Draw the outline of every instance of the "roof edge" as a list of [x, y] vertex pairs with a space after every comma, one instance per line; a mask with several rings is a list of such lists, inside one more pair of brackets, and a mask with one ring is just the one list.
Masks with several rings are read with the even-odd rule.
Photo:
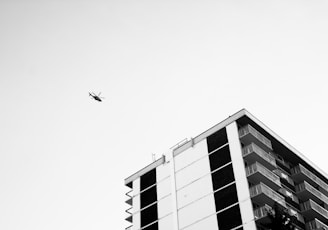
[[164, 154], [161, 158], [146, 166], [140, 170], [133, 174], [127, 178], [125, 180], [125, 185], [133, 181], [139, 177], [143, 175], [154, 168], [155, 168], [160, 165], [164, 163], [165, 161], [165, 157]]
[[248, 117], [260, 126], [268, 133], [273, 137], [280, 142], [287, 148], [294, 153], [304, 161], [312, 167], [319, 173], [328, 180], [328, 176], [326, 172], [325, 172], [321, 169], [314, 163], [310, 160], [303, 154], [297, 150], [297, 149], [287, 142], [262, 122], [249, 112], [246, 110], [244, 110], [246, 116]]

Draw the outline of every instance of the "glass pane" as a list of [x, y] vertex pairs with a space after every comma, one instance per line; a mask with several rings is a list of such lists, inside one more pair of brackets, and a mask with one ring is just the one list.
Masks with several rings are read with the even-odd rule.
[[208, 137], [207, 136], [207, 141], [208, 151], [209, 153], [223, 145], [227, 143], [228, 141], [226, 131], [226, 129], [224, 128], [220, 130], [213, 134]]
[[156, 169], [154, 169], [150, 171], [140, 177], [140, 189], [141, 191], [150, 186], [156, 183]]
[[235, 206], [217, 214], [218, 223], [219, 227], [220, 230], [229, 230], [242, 224], [241, 216], [240, 212], [239, 205], [235, 205]]
[[216, 192], [214, 195], [216, 207], [216, 211], [222, 210], [223, 209], [229, 206], [238, 202], [238, 198], [235, 184], [233, 184], [221, 190]]
[[212, 171], [230, 162], [231, 162], [231, 158], [228, 144], [227, 146], [224, 147], [220, 149], [209, 155], [211, 171]]
[[157, 201], [157, 193], [156, 186], [154, 186], [150, 188], [141, 193], [140, 196], [141, 208], [143, 208], [148, 205], [156, 201]]
[[213, 188], [214, 191], [234, 181], [235, 180], [234, 177], [232, 165], [231, 164], [213, 173], [212, 172]]
[[158, 219], [157, 204], [157, 203], [141, 211], [141, 227], [145, 226], [157, 220]]

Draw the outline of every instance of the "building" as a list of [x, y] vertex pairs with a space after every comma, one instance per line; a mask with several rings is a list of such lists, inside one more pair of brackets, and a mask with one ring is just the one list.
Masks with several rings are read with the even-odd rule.
[[319, 169], [295, 149], [247, 111], [243, 109], [194, 138], [179, 144], [172, 148], [159, 159], [127, 178], [124, 183], [130, 190], [127, 194], [127, 203], [132, 207], [127, 210], [128, 215], [126, 219], [132, 225], [125, 229], [134, 230], [245, 230], [265, 229], [263, 225], [269, 221], [267, 214], [274, 204], [278, 204], [297, 218], [296, 225], [297, 229], [313, 230], [328, 229], [328, 179], [326, 174]]

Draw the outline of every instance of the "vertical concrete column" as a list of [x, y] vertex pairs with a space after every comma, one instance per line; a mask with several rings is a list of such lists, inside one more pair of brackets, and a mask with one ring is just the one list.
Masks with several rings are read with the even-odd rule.
[[166, 164], [169, 164], [170, 177], [171, 185], [171, 195], [172, 199], [173, 225], [174, 228], [171, 230], [179, 230], [178, 208], [177, 201], [177, 196], [176, 181], [175, 166], [174, 155], [173, 150], [171, 150], [166, 154], [165, 154]]
[[244, 162], [243, 160], [241, 146], [238, 132], [238, 128], [236, 122], [233, 122], [226, 127], [228, 140], [229, 144], [229, 148], [231, 156], [233, 169], [236, 182], [237, 191], [238, 199], [240, 207], [242, 221], [244, 230], [256, 230], [256, 225], [254, 219], [253, 209], [251, 201], [248, 183], [245, 170]]
[[132, 212], [132, 224], [133, 222], [132, 230], [137, 230], [141, 228], [141, 224], [140, 205], [140, 178], [138, 178], [132, 182], [133, 184], [133, 196], [132, 201], [133, 205]]

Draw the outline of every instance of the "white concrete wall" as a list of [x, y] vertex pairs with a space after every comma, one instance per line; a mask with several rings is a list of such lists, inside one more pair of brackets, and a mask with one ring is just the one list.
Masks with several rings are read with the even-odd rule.
[[[184, 229], [183, 228], [203, 219], [211, 215], [215, 214], [215, 206], [214, 199], [213, 195], [209, 195], [186, 206], [180, 209], [179, 209], [178, 213], [179, 221], [179, 225], [180, 229]], [[216, 225], [217, 227], [217, 222]]]
[[[169, 176], [170, 174], [169, 180], [171, 184], [170, 189], [171, 187], [171, 199], [172, 215], [171, 213], [172, 226], [170, 229], [174, 230], [178, 230], [179, 229], [179, 225], [177, 209], [177, 205], [176, 188], [176, 184], [175, 165], [175, 159], [171, 150], [169, 150], [165, 155], [165, 163], [164, 163], [169, 169]], [[159, 228], [162, 229], [167, 229], [165, 228]]]
[[213, 193], [212, 181], [211, 176], [209, 173], [208, 175], [194, 182], [183, 188], [177, 192], [178, 208], [184, 207], [185, 206], [209, 194]]
[[170, 182], [171, 177], [166, 177], [165, 179], [157, 183], [157, 200], [159, 200], [168, 195], [171, 193], [171, 180]]
[[256, 226], [255, 224], [252, 204], [251, 202], [249, 189], [245, 169], [239, 137], [238, 130], [236, 122], [233, 122], [226, 127], [229, 144], [229, 148], [231, 156], [233, 169], [236, 182], [237, 192], [240, 209], [243, 225], [243, 230], [256, 230]]
[[218, 230], [218, 227], [216, 214], [214, 214], [193, 224], [185, 228], [184, 230]]
[[171, 213], [170, 215], [165, 216], [165, 217], [160, 219], [158, 224], [159, 228], [159, 230], [170, 230], [174, 229], [173, 221], [173, 217]]
[[140, 192], [140, 178], [139, 178], [133, 181], [133, 196], [132, 200], [133, 204], [131, 211], [132, 214], [133, 212], [132, 221], [133, 225], [132, 230], [136, 230], [140, 229], [141, 225], [140, 214], [140, 196], [138, 195]]
[[158, 209], [158, 219], [160, 219], [169, 214], [173, 212], [172, 208], [172, 196], [170, 195], [158, 201], [157, 207]]
[[[176, 173], [176, 184], [177, 190], [178, 190], [185, 186], [210, 173], [210, 168], [209, 161], [208, 157], [205, 157], [186, 167]], [[183, 154], [185, 153], [180, 153]]]
[[[197, 226], [204, 226], [204, 229], [215, 230], [217, 229], [217, 222], [215, 214], [215, 204], [214, 200], [210, 167], [206, 139], [181, 153], [175, 157], [176, 182], [178, 215], [179, 221], [179, 230], [183, 229], [189, 226], [188, 228], [192, 229], [194, 224]], [[215, 218], [209, 218], [212, 214]], [[216, 226], [216, 228], [212, 228], [212, 226]]]
[[161, 181], [170, 175], [170, 169], [168, 164], [161, 164], [163, 165], [159, 165], [156, 169], [156, 181], [159, 182]]
[[208, 151], [207, 150], [207, 145], [206, 140], [203, 140], [195, 145], [195, 146], [190, 148], [179, 154], [175, 157], [175, 170], [178, 171], [184, 167], [185, 167], [195, 161], [207, 155]]

